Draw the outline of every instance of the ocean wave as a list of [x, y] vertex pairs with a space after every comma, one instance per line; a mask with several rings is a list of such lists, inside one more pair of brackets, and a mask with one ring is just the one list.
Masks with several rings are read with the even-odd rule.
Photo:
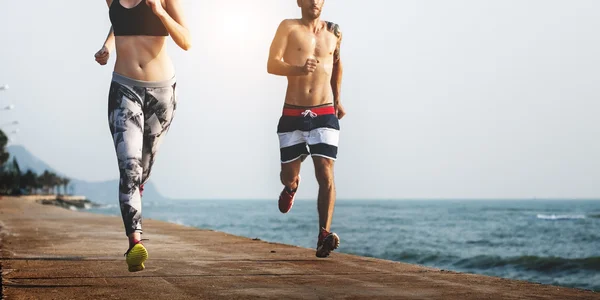
[[450, 264], [458, 259], [458, 257], [437, 252], [431, 251], [426, 251], [406, 250], [399, 252], [393, 252], [387, 251], [379, 255], [371, 255], [371, 253], [357, 253], [358, 255], [369, 256], [381, 257], [385, 259], [402, 262], [419, 264], [424, 265], [445, 265]]
[[493, 246], [497, 244], [492, 242], [491, 241], [482, 239], [483, 240], [470, 240], [466, 241], [466, 244], [470, 245], [487, 246]]
[[182, 220], [183, 219], [178, 218], [176, 219], [168, 219], [167, 222], [169, 223], [185, 226], [187, 226], [187, 223]]
[[556, 214], [549, 215], [541, 214], [537, 214], [537, 218], [539, 219], [548, 220], [568, 220], [581, 219], [585, 219], [586, 217], [586, 215], [554, 215]]
[[600, 257], [592, 257], [571, 259], [567, 258], [557, 257], [520, 256], [502, 258], [504, 257], [482, 255], [461, 260], [455, 263], [456, 266], [469, 269], [482, 269], [501, 268], [512, 267], [518, 269], [522, 269], [530, 271], [547, 272], [559, 272], [571, 270], [577, 270], [600, 271]]
[[105, 210], [109, 209], [118, 208], [118, 205], [116, 204], [100, 204], [100, 206], [94, 208], [98, 209]]
[[592, 214], [587, 216], [590, 218], [599, 219], [600, 219], [600, 214]]

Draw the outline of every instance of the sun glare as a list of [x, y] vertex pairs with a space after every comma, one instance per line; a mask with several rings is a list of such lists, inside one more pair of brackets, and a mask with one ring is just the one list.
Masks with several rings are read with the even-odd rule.
[[224, 35], [223, 37], [226, 38], [237, 39], [245, 39], [250, 32], [250, 25], [247, 17], [241, 13], [232, 12], [222, 15], [222, 28], [217, 31]]

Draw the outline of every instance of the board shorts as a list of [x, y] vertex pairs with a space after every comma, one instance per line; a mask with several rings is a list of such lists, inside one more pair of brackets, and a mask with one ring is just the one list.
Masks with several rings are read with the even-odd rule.
[[340, 125], [333, 106], [325, 106], [327, 107], [309, 108], [284, 108], [283, 113], [279, 120], [277, 131], [279, 137], [280, 155], [281, 163], [288, 163], [300, 159], [304, 160], [308, 155], [322, 157], [335, 161], [337, 159], [339, 138]]

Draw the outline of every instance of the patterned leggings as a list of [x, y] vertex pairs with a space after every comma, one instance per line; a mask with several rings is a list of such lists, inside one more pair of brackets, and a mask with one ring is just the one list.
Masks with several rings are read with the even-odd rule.
[[108, 106], [108, 117], [110, 129], [113, 139], [120, 173], [119, 196], [120, 207], [125, 229], [127, 235], [136, 232], [142, 232], [142, 206], [141, 201], [143, 186], [148, 180], [159, 147], [171, 124], [177, 103], [175, 90], [176, 86], [176, 79], [159, 82], [149, 82], [139, 81], [114, 73], [110, 88]]

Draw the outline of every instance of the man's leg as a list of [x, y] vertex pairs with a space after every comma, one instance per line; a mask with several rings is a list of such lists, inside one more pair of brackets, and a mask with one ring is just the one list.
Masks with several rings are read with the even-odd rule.
[[330, 230], [334, 209], [336, 194], [334, 180], [334, 161], [330, 159], [322, 157], [314, 156], [313, 159], [316, 176], [317, 181], [319, 185], [318, 202], [319, 226], [328, 231]]
[[286, 163], [282, 163], [281, 166], [280, 179], [282, 184], [290, 191], [294, 192], [297, 190], [299, 182], [299, 175], [301, 167], [302, 159], [297, 159], [293, 161]]
[[328, 158], [317, 156], [313, 156], [313, 160], [315, 168], [316, 177], [319, 185], [318, 205], [319, 223], [320, 227], [317, 246], [316, 256], [320, 258], [328, 257], [330, 253], [339, 247], [340, 240], [336, 233], [330, 232], [330, 228], [333, 214], [336, 195], [335, 194], [334, 174], [333, 170], [334, 164], [334, 160]]
[[312, 121], [313, 128], [310, 132], [308, 139], [308, 143], [314, 164], [316, 178], [319, 185], [319, 190], [317, 207], [319, 216], [319, 232], [316, 255], [317, 257], [322, 258], [328, 257], [330, 253], [339, 247], [340, 240], [336, 233], [330, 232], [336, 197], [336, 192], [334, 180], [334, 163], [337, 158], [339, 139], [339, 121], [332, 112], [331, 114], [323, 114], [314, 118]]
[[284, 186], [284, 188], [280, 194], [278, 204], [280, 212], [285, 213], [290, 211], [294, 203], [295, 195], [299, 185], [300, 177], [299, 175], [303, 158], [302, 157], [295, 160], [281, 164], [281, 168], [280, 177], [281, 182]]
[[280, 212], [285, 213], [289, 212], [293, 205], [297, 188], [300, 180], [299, 174], [301, 164], [309, 154], [306, 141], [307, 134], [306, 129], [306, 123], [301, 112], [291, 112], [284, 109], [283, 114], [280, 118], [277, 127], [277, 132], [279, 140], [281, 169], [280, 178], [284, 188], [280, 194], [278, 203]]
[[284, 115], [280, 118], [277, 131], [279, 139], [281, 168], [280, 179], [284, 187], [279, 197], [278, 203], [279, 209], [281, 213], [288, 213], [292, 208], [300, 179], [299, 175], [301, 164], [309, 154], [306, 143], [305, 134], [298, 129], [298, 118]]

